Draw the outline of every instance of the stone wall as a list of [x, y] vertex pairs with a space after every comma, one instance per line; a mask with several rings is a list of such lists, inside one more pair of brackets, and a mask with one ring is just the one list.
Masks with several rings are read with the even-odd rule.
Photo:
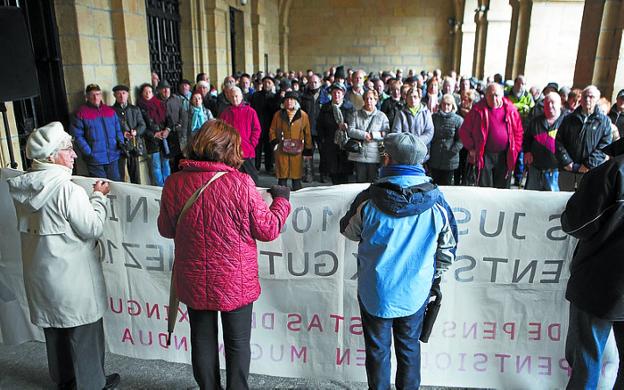
[[339, 63], [349, 67], [361, 67], [371, 71], [400, 67], [405, 69], [412, 68], [417, 70], [439, 68], [447, 70], [450, 60], [450, 39], [448, 18], [455, 16], [452, 1], [402, 0], [370, 1], [366, 0], [321, 0], [315, 1], [293, 0], [289, 14], [288, 65], [290, 69], [303, 70], [310, 68], [321, 71]]
[[145, 3], [141, 0], [79, 0], [73, 1], [55, 0], [55, 5], [67, 97], [70, 110], [75, 110], [84, 100], [84, 87], [90, 83], [97, 83], [102, 88], [105, 102], [110, 104], [114, 101], [111, 90], [114, 85], [121, 83], [136, 85], [149, 80], [150, 71], [147, 41], [147, 28], [145, 16]]
[[262, 2], [264, 6], [264, 16], [265, 20], [264, 33], [264, 52], [260, 52], [261, 59], [259, 68], [253, 71], [264, 70], [264, 54], [268, 54], [268, 71], [275, 71], [280, 65], [279, 34], [279, 19], [278, 0], [257, 0]]
[[528, 85], [536, 85], [542, 87], [551, 81], [556, 81], [561, 86], [572, 86], [577, 58], [582, 15], [584, 4], [569, 2], [534, 2], [531, 15], [531, 27], [526, 56], [525, 74]]

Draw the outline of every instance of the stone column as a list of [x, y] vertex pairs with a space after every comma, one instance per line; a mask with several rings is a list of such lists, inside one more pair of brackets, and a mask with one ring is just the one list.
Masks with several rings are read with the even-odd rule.
[[476, 27], [472, 70], [471, 75], [480, 79], [484, 77], [485, 50], [488, 24], [487, 16], [488, 6], [489, 0], [480, 0], [477, 9], [476, 8], [474, 19]]
[[223, 0], [208, 0], [205, 4], [205, 11], [207, 16], [208, 56], [210, 77], [213, 84], [219, 89], [224, 78], [230, 73], [229, 46], [228, 28], [229, 22], [229, 14], [228, 6]]
[[264, 43], [265, 25], [265, 17], [261, 16], [262, 12], [261, 4], [261, 0], [253, 0], [251, 17], [253, 50], [253, 69], [247, 70], [255, 72], [262, 69], [263, 54], [265, 51]]
[[624, 6], [620, 0], [606, 0], [604, 7], [603, 15], [598, 38], [592, 81], [600, 90], [602, 95], [610, 99], [613, 94], [617, 93], [614, 88], [615, 77], [618, 69], [622, 38], [622, 28], [624, 13]]
[[183, 65], [183, 78], [194, 81], [197, 74], [201, 72], [209, 73], [207, 15], [202, 8], [203, 1], [199, 0], [180, 0], [180, 14], [181, 18], [180, 29], [180, 34], [181, 54]]
[[112, 0], [112, 21], [113, 27], [112, 32], [115, 45], [115, 53], [117, 77], [117, 82], [126, 84], [132, 88], [150, 80], [150, 62], [145, 2], [141, 0]]
[[475, 17], [475, 10], [478, 6], [478, 0], [465, 0], [464, 3], [461, 30], [461, 56], [459, 68], [457, 70], [461, 75], [468, 76], [473, 75], [473, 63], [475, 48], [475, 36], [476, 30]]
[[527, 51], [531, 20], [532, 0], [510, 0], [509, 2], [512, 8], [512, 15], [507, 56], [507, 60], [505, 72], [505, 79], [509, 80], [513, 79], [519, 75], [524, 74]]
[[581, 26], [580, 39], [578, 47], [576, 66], [574, 74], [574, 85], [581, 87], [591, 84], [593, 80], [595, 61], [597, 53], [597, 44], [600, 32], [605, 4], [605, 0], [594, 0], [585, 2]]
[[497, 73], [504, 74], [507, 55], [507, 50], [509, 43], [509, 35], [512, 10], [510, 5], [506, 1], [497, 0], [495, 1], [489, 1], [489, 9], [486, 14], [487, 24], [483, 61], [483, 77], [491, 76]]
[[459, 72], [461, 65], [462, 39], [462, 28], [464, 12], [465, 2], [464, 0], [455, 0], [454, 3], [455, 16], [449, 20], [450, 34], [450, 48], [451, 54], [450, 59], [449, 70], [453, 70]]

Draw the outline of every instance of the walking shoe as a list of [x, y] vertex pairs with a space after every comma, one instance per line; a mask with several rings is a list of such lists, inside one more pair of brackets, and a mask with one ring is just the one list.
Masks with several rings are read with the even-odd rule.
[[120, 375], [117, 373], [113, 373], [113, 374], [106, 376], [106, 384], [104, 388], [104, 390], [110, 389], [114, 389], [119, 385], [120, 381]]

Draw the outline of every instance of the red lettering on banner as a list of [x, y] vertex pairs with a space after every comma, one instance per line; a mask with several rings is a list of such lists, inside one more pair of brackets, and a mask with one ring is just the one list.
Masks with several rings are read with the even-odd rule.
[[314, 314], [307, 328], [308, 333], [313, 328], [318, 328], [320, 332], [323, 332], [323, 329], [318, 314]]
[[330, 314], [329, 317], [336, 320], [335, 323], [334, 328], [334, 332], [338, 333], [338, 332], [340, 328], [340, 321], [344, 320], [344, 316], [340, 316], [336, 314]]
[[122, 338], [122, 343], [125, 342], [130, 341], [130, 343], [134, 345], [134, 341], [132, 337], [132, 335], [129, 329], [130, 328], [125, 328], [124, 331]]
[[287, 327], [289, 330], [297, 332], [301, 330], [301, 327], [295, 325], [300, 325], [302, 322], [302, 316], [299, 314], [295, 313], [291, 313], [286, 317], [288, 318]]
[[[537, 322], [529, 322], [528, 324], [529, 328], [528, 333], [528, 340], [541, 340], [541, 323]], [[533, 326], [536, 330], [532, 330]], [[534, 335], [533, 337], [531, 336]]]
[[515, 323], [511, 322], [506, 322], [508, 323], [504, 323], [502, 327], [502, 331], [507, 334], [510, 335], [510, 340], [514, 340], [515, 338]]
[[458, 370], [461, 371], [466, 371], [466, 369], [464, 365], [465, 361], [466, 353], [463, 353], [463, 352], [459, 354], [460, 356], [460, 366]]
[[561, 337], [561, 324], [557, 323], [553, 324], [548, 325], [548, 336], [551, 340], [556, 341], [560, 341]]
[[143, 339], [143, 331], [141, 330], [139, 330], [139, 339], [141, 344], [144, 345], [152, 345], [152, 332], [147, 332], [149, 337], [148, 341], [146, 343]]
[[128, 314], [132, 316], [137, 316], [141, 314], [141, 308], [140, 304], [135, 300], [131, 299], [127, 301], [128, 307]]
[[115, 308], [113, 305], [113, 298], [111, 297], [109, 297], [110, 307], [112, 312], [118, 314], [119, 314], [123, 311], [122, 304], [122, 300], [120, 299], [118, 299], [119, 306], [117, 310], [115, 310]]
[[349, 328], [350, 333], [354, 334], [355, 335], [361, 335], [363, 334], [363, 330], [362, 326], [361, 317], [351, 317], [351, 324]]
[[[496, 337], [496, 322], [484, 322], [484, 328], [483, 332], [484, 334], [483, 339], [495, 339]], [[485, 327], [490, 326], [492, 327], [489, 329]], [[486, 335], [488, 334], [492, 335], [490, 336]]]
[[146, 303], [146, 306], [147, 318], [152, 318], [154, 315], [155, 313], [156, 319], [160, 319], [160, 314], [159, 305], [157, 304], [151, 305], [151, 307], [150, 308], [150, 303]]
[[563, 358], [559, 360], [559, 368], [560, 368], [565, 371], [566, 371], [568, 377], [572, 376], [571, 375], [572, 370], [571, 367], [568, 362], [565, 358]]

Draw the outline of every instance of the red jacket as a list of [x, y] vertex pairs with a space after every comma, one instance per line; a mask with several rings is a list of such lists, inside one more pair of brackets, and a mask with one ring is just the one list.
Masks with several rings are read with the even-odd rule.
[[238, 130], [241, 137], [241, 145], [244, 159], [255, 158], [255, 149], [261, 134], [261, 129], [258, 117], [256, 111], [246, 103], [243, 103], [236, 107], [231, 105], [222, 112], [219, 118]]
[[[489, 116], [489, 109], [484, 98], [480, 102], [476, 103], [468, 114], [459, 130], [459, 135], [465, 149], [469, 151], [476, 150], [477, 154], [476, 165], [479, 170], [483, 168], [484, 164], [483, 157], [488, 134]], [[508, 172], [513, 171], [517, 157], [522, 148], [523, 136], [523, 129], [520, 116], [515, 106], [507, 98], [503, 98], [503, 106], [505, 110], [505, 121], [507, 125], [507, 132], [509, 140], [509, 146], [507, 156], [507, 168]]]
[[[180, 301], [194, 309], [201, 310], [230, 311], [246, 305], [256, 300], [260, 293], [258, 270], [256, 240], [269, 241], [276, 239], [290, 211], [290, 203], [285, 198], [275, 198], [270, 206], [266, 204], [249, 176], [221, 163], [187, 160], [182, 160], [180, 166], [182, 170], [170, 176], [165, 183], [162, 193], [158, 229], [163, 237], [175, 239], [174, 281]], [[178, 227], [177, 220], [186, 201], [218, 171], [228, 172], [211, 183], [188, 211]]]

